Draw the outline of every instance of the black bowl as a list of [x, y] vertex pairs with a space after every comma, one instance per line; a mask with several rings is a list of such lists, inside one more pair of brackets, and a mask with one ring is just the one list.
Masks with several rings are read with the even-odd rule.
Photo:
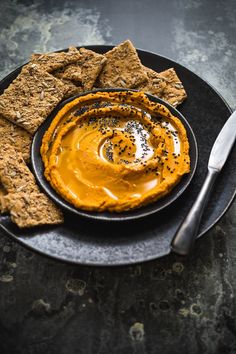
[[[53, 189], [44, 176], [44, 167], [40, 153], [40, 148], [43, 136], [57, 113], [63, 106], [77, 97], [87, 94], [91, 92], [84, 92], [83, 94], [72, 97], [64, 101], [57, 106], [42, 125], [41, 125], [34, 136], [31, 148], [31, 156], [32, 168], [37, 181], [44, 192], [57, 204], [64, 209], [74, 214], [82, 216], [90, 219], [108, 221], [122, 221], [133, 220], [145, 217], [158, 212], [171, 204], [183, 193], [190, 183], [196, 170], [198, 155], [198, 151], [196, 139], [192, 129], [188, 122], [180, 112], [168, 103], [156, 97], [149, 94], [146, 94], [150, 100], [165, 105], [173, 115], [180, 119], [186, 129], [190, 147], [190, 154], [191, 166], [190, 173], [182, 177], [181, 180], [168, 195], [146, 206], [136, 209], [119, 213], [109, 212], [95, 212], [82, 210], [75, 207], [64, 199]], [[97, 90], [93, 90], [93, 92], [110, 91], [126, 91], [126, 89], [101, 89]]]

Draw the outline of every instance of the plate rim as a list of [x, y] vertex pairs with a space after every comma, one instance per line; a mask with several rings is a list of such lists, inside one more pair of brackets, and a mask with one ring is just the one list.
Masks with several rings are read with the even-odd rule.
[[[73, 260], [65, 259], [59, 256], [46, 253], [40, 250], [35, 248], [29, 244], [25, 243], [23, 239], [20, 238], [12, 232], [7, 229], [1, 222], [1, 215], [0, 217], [0, 228], [6, 236], [9, 236], [15, 241], [27, 249], [45, 257], [50, 259], [59, 261], [67, 264], [71, 264], [83, 266], [113, 267], [118, 267], [136, 264], [149, 262], [159, 258], [162, 258], [169, 255], [171, 252], [170, 246], [167, 253], [157, 256], [152, 256], [147, 259], [140, 259], [132, 261], [123, 261], [119, 263], [110, 263], [109, 261], [105, 263], [89, 262], [81, 262]], [[170, 58], [154, 52], [153, 51], [145, 50], [140, 48], [136, 48], [138, 52], [141, 52], [154, 55], [171, 62], [176, 65], [186, 70], [209, 86], [219, 97], [228, 109], [230, 113], [232, 113], [232, 109], [229, 105], [226, 100], [218, 90], [204, 78], [197, 74], [189, 68]], [[199, 233], [197, 237], [198, 239], [207, 234], [219, 221], [229, 209], [233, 202], [236, 196], [236, 188], [227, 205], [217, 218], [206, 229]], [[4, 84], [12, 75], [14, 76], [21, 69], [23, 65], [27, 64], [27, 62], [19, 66], [4, 77], [0, 81], [0, 86], [4, 86]], [[76, 48], [84, 47], [89, 49], [94, 48], [105, 48], [112, 49], [115, 45], [100, 45], [93, 44], [89, 45], [81, 45]], [[66, 49], [61, 49], [57, 52], [65, 50]]]

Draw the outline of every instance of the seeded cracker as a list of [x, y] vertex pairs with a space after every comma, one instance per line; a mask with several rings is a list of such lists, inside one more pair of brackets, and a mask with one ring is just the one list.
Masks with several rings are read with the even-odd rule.
[[162, 99], [168, 102], [175, 107], [180, 104], [187, 98], [187, 94], [182, 83], [178, 77], [174, 69], [170, 67], [170, 69], [164, 71], [159, 74], [166, 80], [166, 87], [164, 88], [163, 93], [161, 97]]
[[68, 90], [66, 94], [65, 93], [65, 98], [68, 98], [83, 92], [84, 91], [82, 86], [81, 85], [76, 83], [76, 84], [69, 80], [61, 77], [62, 76], [61, 73], [56, 73], [54, 76], [60, 79], [63, 84], [67, 86]]
[[0, 97], [0, 113], [9, 120], [22, 127], [30, 133], [33, 134], [56, 106], [64, 97], [69, 88], [59, 80], [46, 72], [38, 68], [37, 64], [29, 64], [22, 68], [21, 72]]
[[61, 81], [66, 85], [67, 85], [68, 89], [67, 94], [66, 92], [65, 98], [69, 98], [75, 95], [82, 93], [84, 91], [82, 87], [83, 86], [77, 86], [70, 81], [66, 79], [62, 79]]
[[54, 72], [53, 75], [57, 77], [58, 78], [68, 80], [77, 83], [81, 85], [82, 80], [82, 76], [81, 67], [75, 64], [72, 64]]
[[[78, 92], [88, 91], [92, 89], [96, 80], [100, 73], [106, 61], [105, 56], [84, 48], [80, 48], [79, 53], [80, 53], [80, 57], [76, 63], [67, 66], [53, 73], [55, 76], [63, 80], [69, 80], [74, 86], [78, 87]], [[73, 47], [68, 51], [76, 51]]]
[[131, 42], [127, 40], [111, 50], [106, 53], [105, 56], [107, 60], [99, 77], [98, 83], [98, 87], [104, 88], [109, 87], [134, 88], [138, 87], [140, 85], [148, 82], [148, 78], [147, 74], [142, 65], [135, 49]]
[[[31, 135], [25, 130], [19, 127], [6, 119], [2, 116], [0, 114], [0, 141], [2, 145], [8, 144], [14, 146], [15, 150], [22, 153], [23, 157], [26, 162], [29, 162], [30, 158], [30, 147], [32, 139]], [[1, 155], [1, 150], [0, 153]]]
[[148, 82], [139, 86], [138, 89], [144, 92], [149, 93], [158, 97], [162, 97], [161, 96], [166, 86], [166, 80], [159, 74], [150, 68], [144, 67], [145, 70], [148, 76]]
[[10, 211], [11, 220], [19, 226], [17, 227], [24, 228], [37, 226], [44, 225], [48, 225], [59, 224], [63, 222], [63, 216], [62, 212], [58, 209], [48, 197], [42, 193], [34, 192], [30, 194], [21, 192], [14, 194], [9, 194], [5, 197], [6, 203]]
[[33, 175], [25, 163], [21, 154], [21, 153], [15, 151], [13, 147], [9, 145], [0, 146], [1, 155], [0, 158], [0, 181], [4, 189], [8, 194], [0, 197], [0, 204], [2, 211], [10, 211], [11, 219], [20, 227], [28, 227], [46, 224], [55, 224], [63, 222], [63, 216], [61, 212], [47, 196], [40, 192]]
[[26, 164], [21, 153], [16, 151], [12, 146], [3, 144], [5, 145], [0, 144], [0, 181], [3, 186], [8, 193], [25, 192], [29, 194], [33, 192], [38, 192], [39, 190], [34, 177], [29, 169]]
[[42, 67], [42, 69], [50, 73], [53, 71], [60, 69], [66, 66], [67, 65], [77, 62], [80, 57], [80, 53], [79, 52], [76, 48], [72, 47], [71, 47], [69, 51], [67, 52], [50, 53], [38, 54], [32, 54], [30, 58], [31, 63], [37, 64], [38, 65]]

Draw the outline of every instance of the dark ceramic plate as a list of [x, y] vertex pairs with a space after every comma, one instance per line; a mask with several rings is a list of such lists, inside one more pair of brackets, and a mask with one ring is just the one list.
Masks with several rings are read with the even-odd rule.
[[[155, 96], [148, 95], [149, 99], [155, 102], [163, 104], [168, 107], [172, 114], [180, 119], [186, 129], [190, 146], [191, 172], [187, 175], [183, 176], [179, 184], [164, 198], [144, 207], [134, 210], [120, 213], [102, 212], [91, 212], [76, 208], [71, 204], [67, 202], [57, 194], [44, 177], [44, 167], [40, 153], [40, 148], [43, 136], [45, 132], [49, 127], [56, 114], [64, 105], [73, 100], [74, 100], [75, 96], [61, 103], [51, 114], [48, 118], [41, 126], [36, 133], [33, 140], [31, 151], [32, 168], [38, 182], [42, 189], [61, 207], [73, 214], [94, 220], [113, 221], [129, 221], [148, 216], [163, 209], [172, 203], [185, 191], [193, 177], [197, 163], [197, 143], [193, 132], [189, 124], [179, 111]], [[126, 91], [121, 89], [111, 89], [109, 90], [97, 90], [100, 91]]]
[[[231, 112], [229, 107], [218, 93], [206, 82], [189, 70], [173, 61], [153, 53], [139, 50], [139, 56], [143, 64], [157, 71], [161, 71], [171, 67], [175, 68], [187, 91], [188, 99], [178, 108], [189, 121], [197, 139], [199, 152], [198, 165], [192, 181], [188, 189], [172, 204], [158, 213], [145, 218], [116, 224], [99, 221], [86, 220], [84, 217], [65, 214], [65, 224], [55, 227], [44, 227], [27, 230], [19, 230], [10, 220], [8, 216], [0, 216], [0, 227], [5, 233], [29, 248], [42, 254], [62, 260], [79, 264], [98, 265], [120, 265], [129, 264], [151, 260], [166, 255], [170, 252], [170, 242], [179, 225], [199, 192], [201, 186], [205, 177], [210, 150], [218, 134]], [[231, 204], [236, 192], [236, 146], [234, 146], [221, 174], [218, 178], [210, 201], [202, 219], [198, 236], [204, 235], [222, 216]], [[2, 92], [17, 75], [21, 69], [17, 69], [0, 82], [0, 92]], [[88, 48], [100, 53], [110, 50], [112, 46], [89, 46]]]

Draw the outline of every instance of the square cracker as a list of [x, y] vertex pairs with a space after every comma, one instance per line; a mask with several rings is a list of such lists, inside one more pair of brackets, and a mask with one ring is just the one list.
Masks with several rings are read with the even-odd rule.
[[68, 52], [59, 52], [55, 53], [55, 52], [39, 54], [37, 53], [32, 54], [30, 58], [30, 62], [42, 67], [42, 69], [50, 73], [55, 70], [61, 69], [67, 65], [74, 63], [78, 61], [81, 55], [78, 50], [74, 47], [71, 47]]
[[142, 84], [148, 81], [148, 77], [146, 72], [144, 68], [141, 63], [135, 48], [129, 40], [127, 40], [116, 47], [106, 53], [105, 56], [107, 60], [99, 77], [98, 82], [98, 87], [103, 88], [112, 87], [135, 88]]
[[[87, 91], [92, 89], [96, 80], [100, 73], [106, 61], [105, 56], [84, 48], [80, 48], [79, 52], [81, 56], [76, 63], [69, 65], [61, 69], [54, 72], [53, 74], [57, 77], [64, 80], [68, 80], [76, 86], [80, 87], [81, 91]], [[73, 47], [70, 51], [74, 51]]]
[[3, 186], [8, 193], [27, 192], [25, 193], [38, 192], [39, 190], [36, 181], [32, 173], [26, 164], [21, 153], [16, 151], [12, 146], [3, 144], [5, 145], [0, 144], [0, 181]]
[[62, 213], [47, 196], [42, 193], [34, 192], [29, 195], [28, 193], [20, 192], [21, 193], [9, 194], [4, 197], [7, 207], [10, 211], [11, 220], [19, 226], [17, 227], [24, 228], [37, 226], [44, 225], [51, 225], [63, 223], [64, 219]]
[[165, 87], [161, 96], [162, 99], [168, 102], [175, 107], [180, 104], [187, 98], [187, 94], [182, 83], [176, 73], [173, 67], [160, 73], [161, 77], [165, 79], [166, 83], [166, 87]]
[[36, 64], [29, 64], [22, 68], [21, 72], [0, 97], [0, 113], [9, 120], [22, 127], [33, 135], [35, 132], [47, 117], [56, 106], [64, 97], [68, 90], [68, 87], [59, 80], [45, 71], [41, 70]]
[[166, 86], [166, 80], [159, 74], [150, 68], [144, 67], [145, 70], [148, 76], [148, 82], [143, 84], [138, 87], [138, 89], [144, 92], [149, 93], [158, 97], [162, 97], [161, 96]]
[[21, 152], [25, 161], [28, 162], [30, 161], [30, 149], [31, 145], [32, 137], [27, 131], [20, 127], [19, 127], [6, 119], [2, 116], [0, 114], [0, 141], [3, 146], [7, 144], [14, 146], [15, 150]]

